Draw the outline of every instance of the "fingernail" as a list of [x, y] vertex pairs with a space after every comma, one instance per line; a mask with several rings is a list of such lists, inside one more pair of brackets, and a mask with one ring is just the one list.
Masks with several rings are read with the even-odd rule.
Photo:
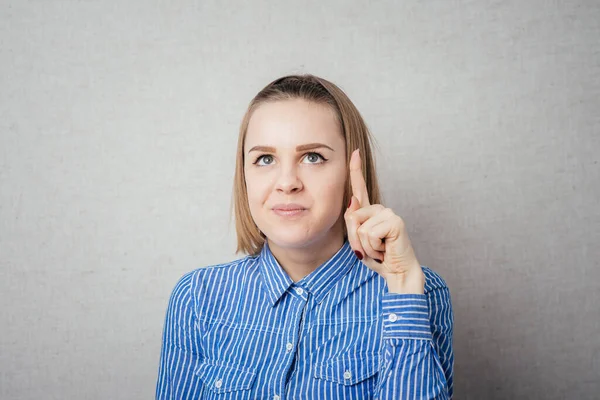
[[381, 264], [382, 262], [382, 261], [378, 259], [374, 259], [377, 263]]
[[363, 258], [363, 256], [361, 252], [359, 251], [354, 251], [355, 254], [359, 260], [362, 260]]

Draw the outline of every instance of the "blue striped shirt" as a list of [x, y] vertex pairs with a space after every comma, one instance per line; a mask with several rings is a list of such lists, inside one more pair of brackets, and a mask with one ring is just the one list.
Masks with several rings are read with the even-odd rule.
[[424, 295], [389, 293], [384, 279], [358, 261], [347, 240], [335, 255], [303, 279], [295, 283], [280, 266], [266, 243], [259, 255], [246, 257], [229, 263], [198, 269], [184, 275], [177, 283], [171, 295], [166, 314], [156, 391], [157, 399], [418, 399], [450, 399], [453, 391], [453, 350], [452, 345], [453, 315], [449, 291], [443, 279], [429, 268], [422, 266], [426, 279]]

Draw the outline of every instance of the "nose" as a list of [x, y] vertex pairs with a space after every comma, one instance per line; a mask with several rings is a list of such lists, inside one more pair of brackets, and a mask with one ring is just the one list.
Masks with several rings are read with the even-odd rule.
[[289, 194], [301, 191], [303, 187], [302, 182], [299, 176], [297, 171], [296, 166], [288, 166], [282, 168], [280, 173], [277, 179], [275, 187], [277, 191], [285, 194]]

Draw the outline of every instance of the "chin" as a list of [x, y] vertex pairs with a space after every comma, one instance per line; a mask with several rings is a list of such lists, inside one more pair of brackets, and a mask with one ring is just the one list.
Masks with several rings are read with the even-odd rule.
[[279, 234], [275, 233], [268, 237], [270, 242], [276, 244], [280, 247], [299, 248], [311, 241], [305, 236], [300, 235], [296, 235], [289, 233]]
[[306, 229], [299, 228], [291, 228], [281, 227], [281, 228], [272, 230], [267, 236], [269, 241], [276, 244], [280, 247], [299, 248], [303, 247], [308, 244], [312, 243], [317, 237], [314, 232], [307, 232]]
[[328, 229], [318, 230], [309, 230], [304, 227], [278, 227], [280, 228], [270, 230], [270, 235], [267, 235], [269, 241], [280, 247], [295, 248], [301, 248], [311, 246], [320, 241], [325, 240], [328, 236]]

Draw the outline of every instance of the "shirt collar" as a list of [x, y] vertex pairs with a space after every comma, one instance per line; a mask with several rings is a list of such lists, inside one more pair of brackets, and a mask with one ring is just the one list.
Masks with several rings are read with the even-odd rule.
[[263, 287], [268, 297], [269, 303], [272, 307], [294, 282], [279, 264], [270, 250], [267, 241], [265, 242], [259, 256], [259, 269], [262, 275], [263, 281]]
[[359, 263], [347, 239], [340, 249], [328, 260], [308, 275], [296, 283], [291, 279], [279, 264], [270, 250], [267, 241], [264, 245], [259, 256], [259, 268], [263, 278], [263, 286], [268, 297], [270, 305], [274, 306], [287, 290], [294, 284], [303, 287], [320, 303], [340, 279], [352, 269], [355, 264]]

